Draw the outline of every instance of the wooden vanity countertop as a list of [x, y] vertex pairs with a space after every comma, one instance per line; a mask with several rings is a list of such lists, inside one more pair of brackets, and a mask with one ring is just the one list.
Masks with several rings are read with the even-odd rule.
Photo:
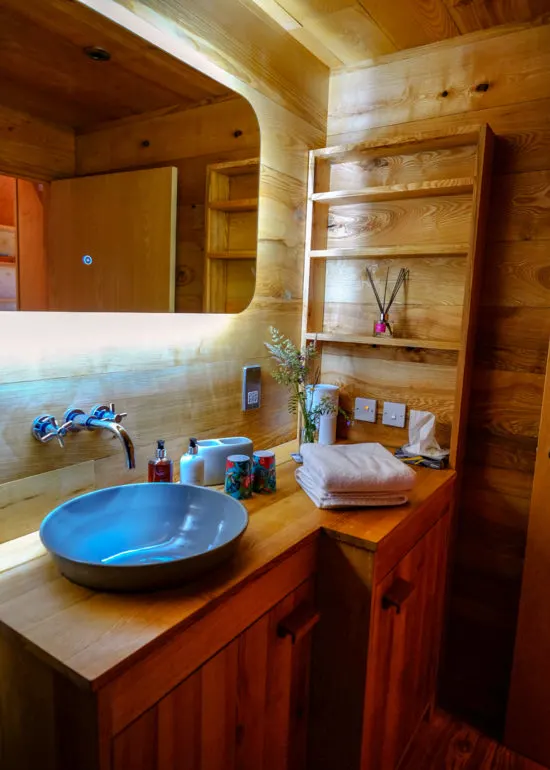
[[[113, 594], [96, 592], [73, 584], [63, 577], [35, 537], [27, 536], [29, 559], [0, 573], [0, 633], [15, 634], [25, 647], [82, 686], [98, 689], [174, 630], [181, 630], [214, 608], [247, 582], [265, 572], [275, 563], [307, 542], [318, 537], [322, 528], [332, 537], [377, 552], [375, 582], [386, 574], [436, 519], [434, 513], [451, 499], [456, 472], [418, 469], [418, 480], [407, 505], [390, 508], [357, 509], [347, 512], [319, 511], [294, 480], [295, 462], [287, 461], [278, 465], [278, 492], [271, 496], [256, 496], [245, 504], [250, 514], [250, 522], [236, 555], [231, 561], [192, 584], [176, 589], [146, 594]], [[279, 456], [289, 457], [290, 448], [278, 448]]]

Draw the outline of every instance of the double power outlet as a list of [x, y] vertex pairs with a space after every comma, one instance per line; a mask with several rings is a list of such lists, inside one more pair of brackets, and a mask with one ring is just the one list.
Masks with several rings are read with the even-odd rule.
[[[390, 426], [404, 428], [406, 423], [406, 404], [390, 402], [383, 402], [383, 409], [382, 424]], [[354, 416], [356, 420], [375, 423], [377, 418], [377, 401], [373, 399], [360, 398], [356, 398], [355, 405]]]

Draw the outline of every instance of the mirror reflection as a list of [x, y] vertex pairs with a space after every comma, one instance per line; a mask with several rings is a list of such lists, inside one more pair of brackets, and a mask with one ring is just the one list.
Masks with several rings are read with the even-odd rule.
[[0, 61], [0, 310], [15, 310], [238, 313], [246, 308], [253, 297], [255, 285], [259, 175], [259, 128], [254, 112], [246, 100], [220, 84], [82, 7], [68, 25], [45, 16], [39, 21], [27, 17], [25, 6], [10, 0], [0, 9], [0, 24], [10, 42]]

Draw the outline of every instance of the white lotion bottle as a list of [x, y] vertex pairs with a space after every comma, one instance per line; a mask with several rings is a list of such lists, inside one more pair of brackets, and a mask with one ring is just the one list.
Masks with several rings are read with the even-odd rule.
[[204, 459], [198, 453], [197, 438], [191, 438], [189, 444], [189, 448], [187, 452], [181, 456], [180, 463], [180, 483], [200, 486], [204, 486]]

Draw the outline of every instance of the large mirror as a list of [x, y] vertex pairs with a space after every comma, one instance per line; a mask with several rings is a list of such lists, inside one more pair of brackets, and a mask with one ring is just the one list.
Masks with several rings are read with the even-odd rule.
[[16, 310], [235, 313], [246, 309], [253, 296], [255, 286], [259, 184], [259, 126], [252, 107], [239, 95], [79, 4], [43, 8], [37, 3], [3, 0], [0, 10], [0, 37], [3, 43], [0, 59], [0, 310]]

